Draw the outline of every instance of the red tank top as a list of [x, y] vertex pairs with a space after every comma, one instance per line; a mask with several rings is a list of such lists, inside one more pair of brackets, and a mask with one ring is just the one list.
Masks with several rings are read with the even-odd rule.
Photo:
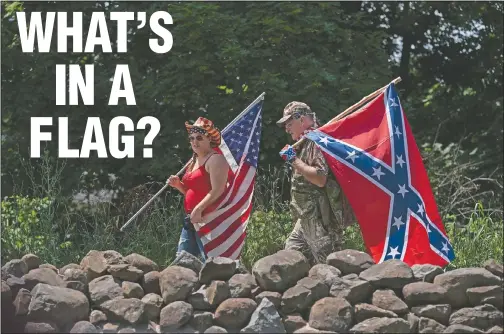
[[[211, 182], [209, 173], [205, 170], [205, 165], [209, 158], [199, 167], [199, 168], [189, 173], [189, 167], [182, 179], [182, 181], [186, 189], [186, 192], [184, 200], [184, 209], [187, 214], [191, 213], [192, 211], [211, 190]], [[212, 211], [214, 207], [218, 202], [220, 198], [213, 203], [202, 212], [205, 213], [209, 211]], [[226, 193], [224, 192], [221, 197]]]

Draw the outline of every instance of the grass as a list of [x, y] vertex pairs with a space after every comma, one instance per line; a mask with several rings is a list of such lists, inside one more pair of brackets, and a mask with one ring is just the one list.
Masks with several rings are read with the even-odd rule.
[[[173, 260], [179, 237], [183, 215], [181, 197], [175, 192], [167, 191], [165, 197], [151, 205], [149, 214], [136, 221], [122, 233], [118, 230], [132, 214], [120, 218], [113, 204], [107, 202], [94, 205], [76, 205], [60, 195], [57, 178], [61, 170], [52, 170], [45, 165], [43, 171], [46, 188], [40, 190], [39, 195], [34, 197], [12, 196], [2, 201], [2, 263], [31, 252], [38, 255], [43, 261], [60, 267], [69, 263], [78, 263], [91, 250], [115, 250], [125, 255], [135, 252], [150, 258], [162, 267], [167, 266]], [[282, 200], [282, 187], [289, 187], [284, 170], [259, 170], [254, 200], [254, 209], [247, 230], [247, 241], [242, 253], [242, 261], [249, 269], [258, 259], [282, 249], [285, 241], [293, 226], [288, 211], [288, 203]], [[456, 259], [445, 269], [449, 270], [462, 267], [481, 266], [484, 261], [493, 258], [502, 264], [503, 252], [503, 220], [491, 217], [481, 203], [476, 203], [469, 220], [457, 222], [458, 216], [448, 215], [444, 218], [446, 229], [450, 240], [455, 249]], [[358, 225], [352, 225], [344, 231], [344, 248], [366, 251]], [[141, 207], [146, 201], [136, 204]]]

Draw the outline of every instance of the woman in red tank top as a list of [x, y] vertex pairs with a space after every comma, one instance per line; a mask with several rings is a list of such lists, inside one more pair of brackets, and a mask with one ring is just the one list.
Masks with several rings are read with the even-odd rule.
[[213, 205], [218, 203], [218, 199], [223, 195], [227, 185], [229, 169], [229, 166], [223, 155], [216, 152], [214, 148], [219, 146], [221, 141], [221, 135], [219, 131], [210, 120], [200, 117], [192, 126], [186, 122], [186, 127], [189, 134], [189, 140], [194, 154], [191, 162], [187, 168], [185, 174], [181, 181], [177, 175], [170, 176], [167, 183], [181, 192], [184, 196], [184, 208], [186, 213], [190, 219], [190, 223], [182, 229], [177, 254], [184, 250], [196, 256], [200, 253], [204, 260], [206, 256], [201, 243], [195, 234], [194, 228], [192, 224], [201, 222], [204, 214], [213, 210]]

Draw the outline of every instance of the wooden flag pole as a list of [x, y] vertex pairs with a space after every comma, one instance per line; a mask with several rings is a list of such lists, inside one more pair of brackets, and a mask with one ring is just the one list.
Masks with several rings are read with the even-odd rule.
[[[360, 101], [348, 108], [346, 110], [339, 114], [327, 123], [326, 124], [326, 125], [332, 123], [341, 119], [353, 112], [358, 108], [369, 101], [377, 96], [385, 89], [390, 85], [390, 83], [385, 86], [380, 88], [374, 92], [363, 98]], [[305, 141], [305, 137], [303, 137], [293, 145], [292, 144], [293, 148], [296, 148]], [[395, 84], [399, 83], [401, 80], [400, 76], [391, 81]]]

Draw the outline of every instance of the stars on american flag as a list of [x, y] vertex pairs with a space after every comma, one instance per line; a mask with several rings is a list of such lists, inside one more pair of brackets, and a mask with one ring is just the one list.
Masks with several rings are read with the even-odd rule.
[[[259, 156], [259, 149], [261, 130], [261, 115], [257, 115], [260, 110], [259, 106], [256, 106], [241, 118], [237, 120], [223, 136], [224, 140], [227, 144], [231, 153], [237, 162], [241, 161], [243, 159], [255, 167], [257, 167], [257, 164]], [[248, 145], [248, 151], [247, 148], [247, 143]], [[254, 122], [256, 123], [254, 127]]]

